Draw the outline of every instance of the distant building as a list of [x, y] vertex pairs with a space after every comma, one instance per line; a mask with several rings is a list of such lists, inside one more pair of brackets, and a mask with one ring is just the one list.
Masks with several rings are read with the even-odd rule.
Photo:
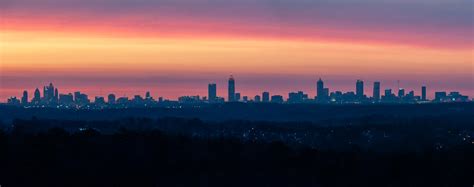
[[469, 100], [468, 96], [461, 95], [459, 92], [450, 92], [450, 94], [448, 96], [449, 101], [452, 102], [468, 102]]
[[453, 91], [455, 92], [451, 92], [448, 94], [445, 92], [435, 92], [435, 97], [434, 101], [437, 102], [468, 102], [469, 100], [468, 96], [461, 95], [459, 92]]
[[55, 88], [54, 97], [54, 102], [57, 103], [59, 98], [59, 92], [57, 88]]
[[138, 95], [134, 95], [134, 97], [131, 102], [133, 103], [131, 104], [139, 105], [143, 105], [145, 101], [145, 100], [142, 96]]
[[152, 99], [151, 95], [149, 91], [147, 91], [145, 95], [145, 99]]
[[74, 104], [74, 98], [72, 94], [70, 93], [68, 94], [59, 94], [59, 104], [67, 106], [70, 106]]
[[427, 100], [426, 93], [426, 86], [422, 86], [421, 90], [422, 96], [421, 94], [421, 99], [422, 101], [426, 101]]
[[392, 103], [397, 102], [398, 102], [398, 98], [395, 96], [396, 95], [392, 93], [392, 89], [386, 89], [384, 92], [384, 96], [381, 98], [382, 102]]
[[243, 102], [248, 102], [248, 96], [243, 96], [242, 99]]
[[88, 99], [88, 95], [82, 93], [78, 91], [76, 92], [74, 92], [74, 101], [77, 105], [81, 106], [86, 105], [90, 103], [90, 100]]
[[109, 94], [108, 97], [108, 101], [107, 99], [109, 105], [110, 103], [112, 105], [116, 103], [116, 96], [113, 94]]
[[7, 104], [10, 105], [20, 105], [20, 100], [15, 97], [9, 97], [11, 98], [7, 99]]
[[104, 97], [96, 96], [94, 100], [94, 104], [98, 106], [105, 106], [106, 103]]
[[128, 97], [120, 97], [116, 100], [116, 104], [118, 104], [124, 106], [128, 104], [129, 104], [130, 101]]
[[55, 99], [56, 99], [57, 90], [54, 87], [52, 83], [51, 82], [48, 86], [44, 86], [43, 91], [43, 100], [45, 104], [49, 104], [56, 103]]
[[357, 80], [356, 85], [356, 96], [360, 99], [362, 99], [364, 96], [364, 82], [361, 80]]
[[317, 96], [316, 98], [318, 102], [326, 102], [328, 98], [329, 90], [325, 90], [324, 85], [324, 83], [320, 77], [319, 80], [317, 82]]
[[27, 105], [28, 103], [28, 92], [25, 90], [23, 93], [21, 100], [21, 104], [23, 105]]
[[263, 92], [262, 95], [262, 102], [270, 102], [270, 93], [268, 92]]
[[391, 96], [392, 94], [392, 89], [385, 89], [384, 94], [384, 96]]
[[261, 96], [257, 95], [254, 97], [254, 102], [261, 102]]
[[34, 94], [34, 96], [31, 102], [31, 103], [36, 105], [40, 104], [41, 100], [41, 97], [40, 92], [38, 88], [36, 88]]
[[284, 101], [283, 96], [279, 95], [273, 95], [271, 98], [271, 102], [274, 103], [283, 103]]
[[212, 83], [208, 85], [208, 100], [211, 104], [212, 103], [216, 102], [217, 98], [217, 88], [215, 83]]
[[201, 101], [201, 99], [199, 95], [195, 96], [182, 96], [178, 98], [178, 102], [180, 103], [187, 104], [193, 104], [200, 103]]
[[297, 92], [293, 92], [289, 93], [288, 102], [289, 103], [302, 103], [308, 100], [308, 96], [306, 93], [305, 95], [303, 91], [299, 91]]
[[435, 97], [434, 101], [441, 102], [446, 101], [444, 100], [448, 97], [447, 96], [446, 92], [435, 92]]
[[329, 88], [324, 88], [323, 91], [323, 101], [327, 102], [326, 101], [328, 100], [329, 96]]
[[405, 95], [405, 90], [402, 88], [401, 87], [398, 91], [398, 96], [401, 100]]
[[241, 94], [239, 93], [235, 93], [235, 100], [233, 101], [240, 101], [241, 99]]
[[231, 75], [228, 81], [228, 101], [231, 102], [232, 102], [236, 101], [235, 96], [235, 81], [232, 75]]
[[373, 91], [373, 99], [376, 101], [380, 101], [380, 82], [374, 82]]

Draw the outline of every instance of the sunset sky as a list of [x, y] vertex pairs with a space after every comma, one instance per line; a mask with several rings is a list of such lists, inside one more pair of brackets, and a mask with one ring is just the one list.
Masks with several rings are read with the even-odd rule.
[[213, 82], [218, 83], [218, 96], [226, 96], [227, 78], [232, 74], [236, 79], [236, 91], [252, 97], [265, 91], [286, 96], [288, 92], [302, 90], [314, 97], [316, 90], [316, 80], [321, 76], [330, 90], [354, 91], [357, 78], [366, 81], [366, 94], [371, 97], [373, 81], [382, 81], [382, 89], [389, 88], [396, 89], [398, 79], [401, 87], [412, 90], [419, 95], [421, 85], [427, 85], [430, 98], [435, 91], [461, 91], [464, 95], [474, 96], [474, 73], [473, 0], [467, 0], [139, 0], [0, 0], [0, 99], [3, 103], [9, 96], [21, 96], [21, 92], [26, 89], [32, 93], [34, 89], [52, 82], [64, 93], [80, 90], [92, 96], [114, 92], [119, 96], [143, 95], [148, 89], [155, 98], [159, 96], [174, 99], [181, 95], [207, 95], [207, 84]]

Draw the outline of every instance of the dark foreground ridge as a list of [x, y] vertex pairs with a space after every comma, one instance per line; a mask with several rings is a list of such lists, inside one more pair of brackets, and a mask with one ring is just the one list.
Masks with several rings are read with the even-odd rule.
[[364, 118], [353, 118], [327, 124], [319, 122], [204, 121], [197, 119], [171, 118], [130, 118], [118, 120], [86, 120], [42, 119], [38, 118], [13, 120], [10, 128], [0, 131], [0, 185], [6, 186], [195, 186], [378, 186], [472, 186], [474, 169], [474, 129], [472, 115], [461, 112], [451, 116], [392, 117], [387, 120], [383, 117]]

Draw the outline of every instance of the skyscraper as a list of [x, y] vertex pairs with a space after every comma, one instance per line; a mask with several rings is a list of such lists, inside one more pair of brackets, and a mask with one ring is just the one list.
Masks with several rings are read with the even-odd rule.
[[234, 102], [235, 100], [235, 81], [232, 75], [231, 75], [228, 81], [228, 101], [230, 102]]
[[318, 101], [322, 101], [326, 98], [324, 98], [325, 93], [324, 88], [324, 83], [320, 77], [319, 80], [317, 82], [317, 99]]
[[55, 88], [54, 93], [54, 102], [57, 103], [59, 99], [59, 93], [57, 88]]
[[319, 80], [317, 82], [317, 93], [316, 100], [319, 102], [328, 102], [329, 100], [329, 88], [326, 88], [324, 87], [324, 83], [320, 77]]
[[40, 92], [38, 88], [36, 88], [34, 94], [34, 96], [32, 100], [32, 103], [37, 104], [39, 104], [41, 100], [41, 97]]
[[52, 83], [51, 82], [48, 86], [44, 86], [43, 91], [43, 97], [45, 102], [50, 103], [54, 101], [55, 95], [55, 89]]
[[269, 102], [270, 100], [270, 96], [269, 92], [263, 92], [262, 95], [262, 102]]
[[356, 85], [356, 96], [360, 99], [364, 97], [364, 82], [361, 80], [357, 80]]
[[427, 97], [426, 99], [426, 86], [422, 86], [421, 93], [422, 91], [421, 99], [422, 101], [426, 101]]
[[377, 101], [381, 100], [380, 99], [380, 82], [374, 82], [373, 91], [373, 99]]
[[216, 84], [214, 83], [212, 83], [208, 85], [208, 98], [209, 102], [215, 102], [217, 98]]
[[21, 104], [26, 105], [28, 104], [28, 92], [25, 90], [23, 93], [23, 95], [21, 99]]

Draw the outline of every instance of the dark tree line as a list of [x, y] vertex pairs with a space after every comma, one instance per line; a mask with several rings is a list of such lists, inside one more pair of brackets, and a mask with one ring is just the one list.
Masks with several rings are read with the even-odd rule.
[[[250, 122], [240, 121], [233, 124], [209, 123], [194, 119], [162, 119], [154, 120], [145, 118], [110, 121], [74, 121], [52, 120], [15, 120], [13, 130], [6, 132], [0, 130], [0, 185], [7, 187], [12, 186], [184, 186], [381, 186], [472, 186], [474, 182], [474, 149], [472, 144], [458, 141], [448, 144], [447, 148], [440, 148], [436, 145], [420, 143], [438, 140], [436, 132], [454, 131], [457, 136], [461, 132], [470, 132], [470, 125], [447, 127], [436, 125], [431, 128], [420, 126], [412, 132], [398, 126], [332, 127], [324, 127], [303, 123], [294, 123], [294, 128], [287, 127], [292, 123]], [[357, 144], [353, 144], [340, 150], [337, 146], [320, 149], [302, 145], [296, 146], [280, 141], [263, 141], [259, 139], [242, 139], [235, 136], [194, 136], [192, 132], [207, 132], [217, 126], [222, 129], [230, 129], [240, 127], [246, 130], [258, 128], [263, 132], [276, 132], [309, 131], [325, 137], [335, 131], [339, 132], [332, 140], [336, 141], [365, 133], [368, 128], [374, 131], [382, 129], [388, 132], [399, 131], [403, 133], [411, 132], [408, 137], [400, 136], [392, 141], [405, 144], [421, 144], [421, 149], [402, 149], [389, 152], [367, 149]], [[48, 127], [38, 131], [27, 131], [32, 125]], [[104, 125], [117, 127], [116, 131], [104, 133]], [[398, 139], [413, 138], [408, 141], [398, 141]], [[71, 126], [81, 129], [70, 131]], [[143, 128], [126, 128], [139, 125]], [[153, 128], [160, 124], [159, 128]]]

